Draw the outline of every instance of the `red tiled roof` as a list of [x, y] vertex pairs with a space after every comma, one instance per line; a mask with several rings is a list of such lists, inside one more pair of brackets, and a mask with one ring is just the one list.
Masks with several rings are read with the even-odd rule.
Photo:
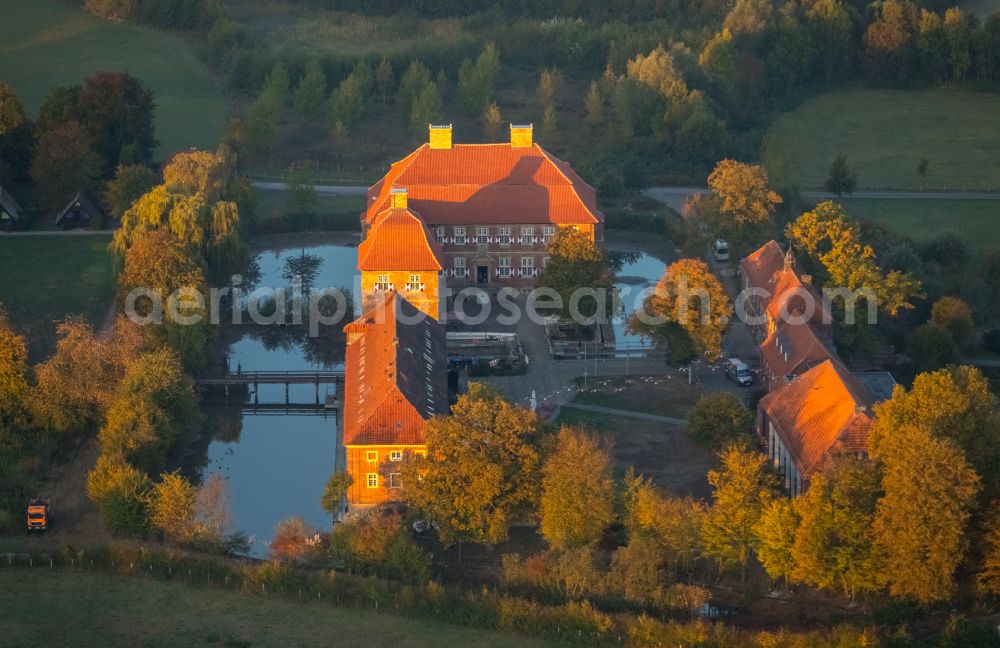
[[872, 398], [865, 388], [836, 360], [826, 360], [793, 380], [774, 390], [762, 399], [760, 406], [793, 459], [800, 475], [807, 478], [819, 468], [826, 457], [833, 453], [862, 453], [866, 452], [867, 436], [873, 422], [871, 414]]
[[803, 282], [793, 267], [787, 268], [783, 267], [774, 277], [774, 285], [770, 289], [773, 294], [767, 302], [766, 310], [771, 320], [777, 322], [782, 322], [786, 318], [803, 318], [807, 321], [817, 326], [830, 326], [832, 322], [822, 296], [812, 283]]
[[389, 293], [384, 302], [345, 327], [348, 337], [344, 402], [344, 446], [385, 445], [420, 445], [425, 443], [424, 423], [433, 416], [447, 414], [448, 404], [446, 354], [444, 329], [433, 318], [427, 317], [396, 293]]
[[430, 270], [440, 271], [444, 267], [443, 254], [441, 247], [418, 216], [408, 209], [387, 209], [379, 214], [364, 240], [358, 247], [358, 270], [407, 270], [416, 272]]
[[778, 326], [774, 332], [770, 334], [760, 346], [760, 350], [763, 361], [770, 369], [775, 379], [781, 380], [786, 376], [797, 375], [806, 369], [824, 360], [834, 358], [834, 354], [819, 337], [813, 327], [808, 324], [786, 324]]
[[534, 143], [531, 147], [512, 147], [508, 144], [457, 144], [449, 149], [432, 149], [425, 143], [404, 159], [394, 164], [385, 177], [369, 189], [366, 219], [371, 224], [389, 204], [389, 191], [394, 188], [407, 189], [409, 206], [429, 225], [446, 224], [497, 224], [528, 223], [595, 224], [604, 220], [597, 207], [595, 191], [578, 176], [568, 164], [556, 158]]
[[741, 267], [743, 272], [748, 278], [750, 287], [766, 288], [769, 292], [773, 290], [772, 278], [784, 267], [784, 254], [776, 240], [771, 240], [756, 251], [741, 260]]

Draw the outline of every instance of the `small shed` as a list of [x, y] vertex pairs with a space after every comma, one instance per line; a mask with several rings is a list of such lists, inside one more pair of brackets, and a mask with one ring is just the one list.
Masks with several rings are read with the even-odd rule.
[[58, 214], [55, 221], [56, 225], [65, 229], [71, 229], [77, 227], [85, 227], [90, 226], [93, 220], [98, 218], [99, 222], [103, 217], [103, 213], [83, 192], [78, 192], [74, 197]]
[[0, 229], [7, 230], [12, 230], [16, 226], [21, 209], [20, 207], [10, 194], [0, 187]]

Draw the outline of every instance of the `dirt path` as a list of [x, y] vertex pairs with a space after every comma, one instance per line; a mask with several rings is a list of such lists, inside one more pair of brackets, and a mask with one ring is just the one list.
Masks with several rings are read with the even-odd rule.
[[110, 537], [103, 528], [97, 508], [89, 499], [86, 492], [87, 474], [96, 462], [99, 451], [96, 435], [81, 440], [63, 455], [57, 458], [44, 485], [44, 495], [52, 497], [52, 528], [42, 534], [30, 537], [26, 542], [30, 549], [57, 549], [67, 545], [80, 546], [92, 546], [110, 541]]

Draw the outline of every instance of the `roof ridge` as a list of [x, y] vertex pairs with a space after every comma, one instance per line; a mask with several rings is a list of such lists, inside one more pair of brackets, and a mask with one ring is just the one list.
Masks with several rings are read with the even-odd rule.
[[[570, 185], [574, 189], [572, 193], [576, 199], [588, 213], [591, 213], [591, 209], [582, 199], [574, 181], [568, 177], [561, 167], [556, 161], [557, 159], [540, 146], [537, 142], [533, 142], [533, 147], [537, 149], [549, 162], [556, 170]], [[593, 191], [595, 189], [580, 177], [580, 181], [586, 186]], [[593, 213], [595, 223], [599, 223], [600, 219]]]

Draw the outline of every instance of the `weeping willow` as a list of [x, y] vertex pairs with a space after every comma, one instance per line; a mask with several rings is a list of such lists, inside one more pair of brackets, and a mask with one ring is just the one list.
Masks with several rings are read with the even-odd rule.
[[209, 277], [220, 279], [240, 270], [246, 263], [246, 248], [241, 238], [239, 208], [230, 194], [234, 192], [234, 166], [231, 154], [224, 146], [215, 153], [195, 151], [177, 154], [164, 169], [163, 182], [138, 199], [122, 216], [121, 228], [116, 232], [110, 246], [117, 273], [123, 268], [125, 254], [137, 238], [151, 231], [166, 230], [187, 247], [205, 269]]

